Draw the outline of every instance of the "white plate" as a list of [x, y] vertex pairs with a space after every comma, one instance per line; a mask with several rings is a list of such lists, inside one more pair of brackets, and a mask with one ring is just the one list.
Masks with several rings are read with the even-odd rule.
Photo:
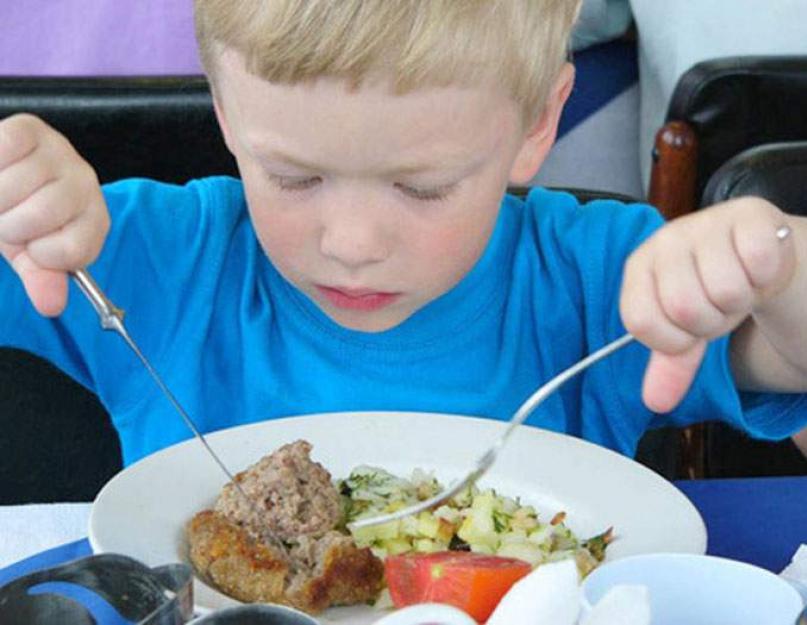
[[[655, 473], [628, 458], [576, 438], [529, 427], [518, 428], [505, 451], [479, 486], [493, 485], [503, 495], [518, 496], [547, 516], [565, 509], [568, 526], [583, 538], [613, 526], [618, 539], [608, 548], [607, 559], [654, 551], [705, 553], [706, 530], [698, 511], [678, 489]], [[273, 420], [211, 433], [207, 439], [230, 469], [238, 472], [281, 445], [305, 438], [313, 444], [312, 457], [323, 464], [335, 478], [344, 476], [359, 464], [375, 465], [407, 477], [415, 467], [433, 471], [444, 484], [461, 476], [502, 430], [504, 423], [492, 420], [436, 414], [387, 412], [381, 413], [360, 412], [313, 415]], [[151, 455], [115, 476], [100, 492], [91, 510], [89, 536], [94, 551], [124, 553], [152, 566], [187, 560], [183, 526], [197, 511], [211, 506], [226, 479], [196, 440], [190, 440]], [[377, 610], [364, 606], [329, 609], [320, 618], [322, 623], [364, 625], [382, 616]], [[237, 603], [196, 579], [195, 602], [200, 609], [216, 609]]]

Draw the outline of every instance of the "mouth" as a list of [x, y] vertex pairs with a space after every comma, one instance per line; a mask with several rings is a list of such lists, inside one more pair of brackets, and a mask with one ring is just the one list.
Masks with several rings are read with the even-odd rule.
[[316, 288], [331, 304], [338, 308], [357, 311], [374, 311], [382, 309], [388, 306], [400, 297], [401, 293], [395, 293], [374, 291], [367, 289], [356, 289], [337, 287], [328, 287], [317, 284]]

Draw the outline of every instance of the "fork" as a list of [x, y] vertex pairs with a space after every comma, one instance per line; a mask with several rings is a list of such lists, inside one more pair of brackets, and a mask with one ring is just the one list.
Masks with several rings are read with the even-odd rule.
[[613, 353], [634, 340], [633, 334], [627, 333], [619, 338], [595, 351], [554, 377], [531, 395], [517, 410], [511, 418], [505, 430], [493, 444], [477, 461], [475, 468], [461, 479], [453, 483], [447, 488], [430, 498], [390, 513], [355, 520], [348, 524], [349, 529], [357, 529], [381, 524], [401, 519], [441, 505], [455, 496], [468, 486], [474, 483], [484, 475], [495, 461], [504, 446], [512, 434], [541, 403], [567, 381], [595, 363]]
[[[401, 519], [436, 507], [451, 499], [468, 486], [474, 483], [487, 472], [516, 428], [523, 423], [535, 408], [567, 381], [595, 363], [623, 347], [634, 340], [633, 334], [627, 333], [592, 353], [550, 380], [529, 397], [515, 412], [505, 430], [489, 449], [477, 460], [476, 467], [460, 480], [453, 483], [446, 489], [428, 499], [387, 514], [354, 520], [348, 524], [348, 529], [357, 529], [381, 524]], [[783, 241], [789, 237], [793, 230], [786, 224], [777, 228], [775, 235], [779, 241]]]

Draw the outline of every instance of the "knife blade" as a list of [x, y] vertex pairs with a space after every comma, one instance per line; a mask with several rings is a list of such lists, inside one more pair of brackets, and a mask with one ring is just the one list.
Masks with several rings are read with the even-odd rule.
[[[104, 293], [86, 269], [80, 269], [69, 273], [92, 305], [99, 317], [101, 327], [105, 330], [115, 331], [126, 343], [134, 353], [166, 398], [210, 456], [244, 499], [259, 520], [263, 516], [256, 501], [248, 495], [220, 457], [212, 448], [204, 435], [182, 406], [129, 334], [123, 322], [125, 312], [113, 303]], [[288, 559], [289, 553], [287, 546], [265, 523], [263, 535]]]

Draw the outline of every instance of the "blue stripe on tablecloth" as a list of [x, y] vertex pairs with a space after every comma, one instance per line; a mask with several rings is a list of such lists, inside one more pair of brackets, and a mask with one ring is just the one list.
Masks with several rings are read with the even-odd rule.
[[92, 550], [87, 538], [62, 545], [36, 554], [0, 570], [0, 586], [12, 580], [32, 572], [64, 563], [79, 558], [92, 555]]
[[561, 117], [558, 132], [558, 139], [567, 133], [638, 81], [637, 48], [635, 42], [613, 41], [586, 49], [575, 54], [573, 61], [576, 69], [575, 85]]

